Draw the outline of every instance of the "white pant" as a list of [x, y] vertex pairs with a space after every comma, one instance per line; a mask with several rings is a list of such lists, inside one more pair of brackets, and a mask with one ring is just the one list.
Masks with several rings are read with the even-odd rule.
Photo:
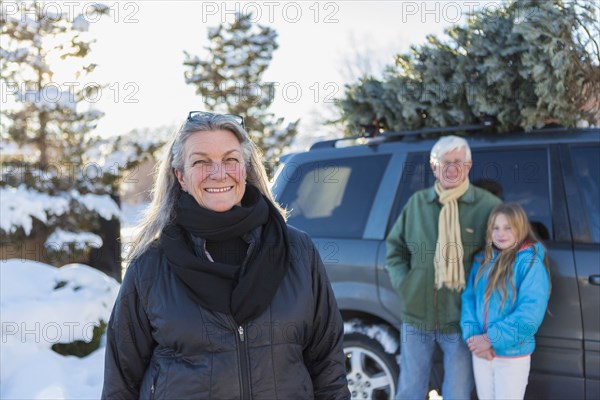
[[511, 357], [496, 357], [491, 361], [472, 355], [474, 376], [476, 385], [477, 395], [480, 400], [523, 399], [528, 381], [531, 356], [509, 358]]

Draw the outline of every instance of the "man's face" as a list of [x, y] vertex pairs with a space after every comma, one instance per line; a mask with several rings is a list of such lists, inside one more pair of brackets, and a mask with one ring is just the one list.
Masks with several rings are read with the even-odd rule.
[[472, 163], [466, 159], [466, 149], [462, 146], [461, 148], [450, 151], [442, 155], [439, 159], [439, 164], [432, 163], [431, 166], [436, 179], [440, 181], [441, 186], [445, 189], [450, 189], [458, 186], [467, 179]]

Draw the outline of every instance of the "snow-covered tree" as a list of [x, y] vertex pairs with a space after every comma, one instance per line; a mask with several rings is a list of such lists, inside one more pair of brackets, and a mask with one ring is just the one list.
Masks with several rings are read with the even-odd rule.
[[[91, 135], [98, 120], [103, 114], [91, 107], [92, 102], [85, 100], [102, 87], [84, 82], [86, 77], [96, 66], [85, 62], [93, 41], [86, 36], [89, 23], [84, 15], [72, 15], [68, 9], [61, 10], [57, 7], [46, 7], [44, 3], [33, 1], [0, 5], [0, 38], [2, 45], [0, 52], [0, 76], [3, 94], [2, 127], [0, 146], [2, 150], [2, 171], [0, 183], [0, 194], [2, 198], [1, 245], [2, 253], [0, 258], [32, 258], [59, 266], [66, 262], [84, 261], [120, 279], [120, 250], [117, 242], [119, 209], [116, 189], [123, 166], [115, 165], [113, 170], [106, 169], [85, 155], [98, 139]], [[73, 79], [55, 79], [55, 72], [73, 68]], [[108, 8], [100, 4], [93, 4], [94, 11], [100, 15], [108, 12]], [[101, 248], [94, 260], [87, 259], [94, 250]], [[112, 233], [106, 233], [110, 224]]]
[[[0, 51], [0, 69], [6, 95], [14, 94], [18, 107], [3, 108], [2, 113], [8, 123], [8, 137], [20, 145], [33, 145], [39, 153], [40, 168], [45, 168], [52, 159], [79, 163], [83, 150], [89, 142], [88, 133], [94, 129], [102, 113], [89, 107], [84, 108], [85, 99], [91, 97], [100, 87], [94, 83], [82, 85], [83, 76], [93, 71], [96, 65], [83, 63], [74, 74], [74, 81], [56, 81], [54, 71], [58, 65], [74, 64], [77, 59], [84, 61], [93, 41], [86, 37], [89, 24], [84, 15], [74, 16], [57, 8], [44, 7], [44, 3], [35, 1], [18, 3], [18, 13], [12, 13], [4, 4], [0, 16], [2, 47]], [[96, 4], [93, 10], [101, 14], [109, 11], [104, 5]]]
[[196, 87], [196, 93], [200, 95], [207, 111], [237, 114], [244, 116], [246, 128], [257, 145], [262, 149], [266, 163], [271, 166], [284, 149], [289, 145], [296, 134], [298, 121], [284, 124], [284, 118], [279, 118], [267, 110], [272, 102], [275, 88], [273, 82], [264, 82], [262, 77], [270, 62], [274, 52], [278, 46], [276, 40], [277, 34], [273, 29], [252, 23], [252, 14], [238, 14], [232, 23], [222, 24], [215, 28], [209, 28], [208, 35], [210, 43], [205, 57], [193, 56], [186, 52], [184, 63], [186, 67], [185, 82]]
[[367, 77], [347, 86], [344, 98], [338, 103], [350, 131], [377, 121], [381, 128], [395, 130], [475, 124], [494, 120], [499, 131], [518, 129], [528, 130], [553, 123], [569, 126], [600, 123], [600, 63], [598, 9], [592, 0], [512, 0], [495, 9], [484, 8], [471, 14], [467, 26], [453, 26], [446, 31], [447, 38], [429, 36], [427, 44], [412, 47], [410, 53], [397, 55], [396, 64], [387, 68], [382, 80]]

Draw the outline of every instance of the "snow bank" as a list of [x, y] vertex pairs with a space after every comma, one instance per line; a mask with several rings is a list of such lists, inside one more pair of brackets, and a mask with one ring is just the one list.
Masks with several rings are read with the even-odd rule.
[[96, 399], [100, 397], [103, 375], [104, 345], [87, 357], [62, 356], [50, 349], [54, 343], [68, 343], [78, 340], [91, 341], [94, 326], [101, 320], [107, 322], [119, 288], [118, 282], [97, 270], [83, 264], [72, 264], [59, 268], [29, 260], [12, 259], [0, 261], [0, 311], [2, 346], [0, 354], [0, 399], [57, 399], [61, 398]]

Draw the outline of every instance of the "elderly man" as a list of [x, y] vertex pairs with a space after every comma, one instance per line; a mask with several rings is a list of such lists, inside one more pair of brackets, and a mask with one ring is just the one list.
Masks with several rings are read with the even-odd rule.
[[434, 186], [420, 191], [411, 196], [388, 236], [386, 262], [391, 281], [401, 298], [401, 369], [397, 399], [424, 399], [427, 393], [434, 349], [437, 342], [443, 351], [445, 372], [442, 393], [443, 399], [468, 399], [474, 386], [470, 351], [461, 338], [459, 322], [461, 314], [461, 294], [476, 251], [484, 246], [487, 220], [492, 209], [501, 202], [498, 198], [486, 191], [470, 184], [468, 174], [472, 165], [470, 149], [466, 140], [456, 136], [449, 136], [439, 139], [430, 152], [430, 164], [436, 179]]

